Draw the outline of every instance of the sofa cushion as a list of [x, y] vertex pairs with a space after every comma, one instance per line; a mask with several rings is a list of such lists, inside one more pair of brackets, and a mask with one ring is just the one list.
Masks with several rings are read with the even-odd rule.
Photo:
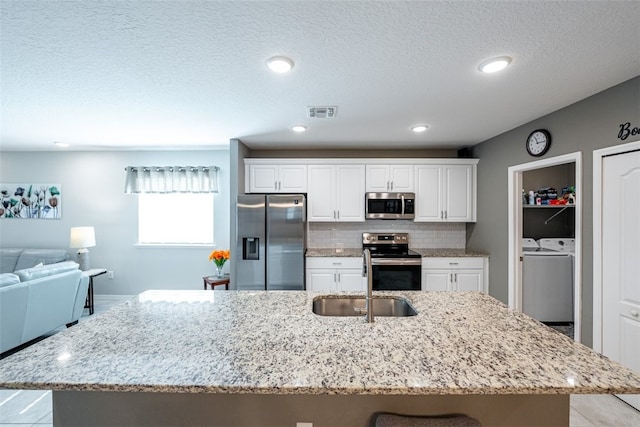
[[58, 263], [69, 259], [68, 251], [64, 249], [24, 249], [18, 259], [15, 270], [21, 270], [31, 268], [40, 263], [49, 264]]
[[0, 275], [0, 288], [4, 287], [5, 286], [13, 285], [19, 283], [20, 283], [20, 278], [16, 274], [10, 273], [3, 273], [1, 274]]
[[15, 273], [20, 279], [23, 282], [35, 279], [78, 269], [79, 265], [73, 261], [66, 261], [53, 264], [48, 264], [38, 267], [29, 268], [16, 271]]
[[0, 248], [0, 273], [10, 273], [15, 271], [18, 259], [23, 250], [24, 249], [18, 248]]

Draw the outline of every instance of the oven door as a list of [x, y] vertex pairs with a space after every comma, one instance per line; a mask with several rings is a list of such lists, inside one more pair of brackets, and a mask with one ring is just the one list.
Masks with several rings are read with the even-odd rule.
[[421, 270], [422, 258], [372, 258], [372, 282], [373, 290], [385, 290], [389, 291], [408, 290], [421, 290]]

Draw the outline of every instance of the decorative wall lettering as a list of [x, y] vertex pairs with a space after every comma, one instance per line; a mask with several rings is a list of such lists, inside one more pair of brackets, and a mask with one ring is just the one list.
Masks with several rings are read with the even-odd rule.
[[620, 129], [617, 137], [623, 141], [626, 140], [631, 134], [631, 136], [640, 135], [640, 128], [638, 127], [632, 127], [630, 122], [625, 122], [627, 123], [621, 124], [619, 125]]
[[0, 184], [0, 219], [10, 218], [25, 219], [61, 219], [61, 203], [62, 197], [59, 184]]

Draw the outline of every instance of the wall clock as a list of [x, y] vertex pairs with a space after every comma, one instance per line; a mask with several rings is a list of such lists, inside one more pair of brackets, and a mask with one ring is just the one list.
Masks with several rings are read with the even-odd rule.
[[539, 129], [533, 131], [528, 137], [526, 141], [526, 147], [527, 151], [530, 155], [538, 157], [543, 155], [547, 152], [550, 147], [551, 141], [551, 135], [547, 130], [543, 129]]

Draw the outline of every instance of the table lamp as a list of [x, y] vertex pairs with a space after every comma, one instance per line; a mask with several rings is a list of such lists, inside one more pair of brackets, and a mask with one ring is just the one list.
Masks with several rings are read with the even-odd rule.
[[70, 231], [70, 248], [79, 248], [77, 255], [77, 260], [80, 270], [85, 271], [90, 270], [90, 264], [89, 251], [87, 248], [96, 246], [94, 227], [89, 226], [85, 227], [72, 227]]

